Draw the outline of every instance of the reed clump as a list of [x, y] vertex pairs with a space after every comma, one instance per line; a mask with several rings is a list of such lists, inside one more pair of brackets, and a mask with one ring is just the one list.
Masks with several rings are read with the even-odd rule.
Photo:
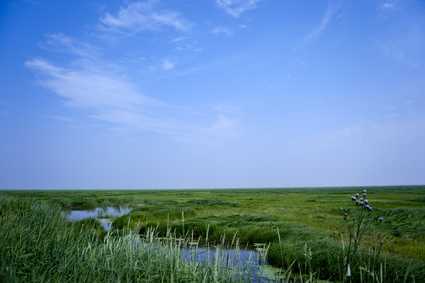
[[31, 202], [8, 198], [1, 198], [0, 206], [0, 282], [226, 282], [241, 281], [240, 277], [235, 276], [235, 271], [217, 264], [204, 264], [182, 260], [179, 246], [175, 244], [166, 244], [153, 238], [143, 237], [128, 230], [99, 235], [98, 228], [93, 222], [81, 223], [70, 223], [65, 220], [64, 215], [60, 208], [40, 202]]

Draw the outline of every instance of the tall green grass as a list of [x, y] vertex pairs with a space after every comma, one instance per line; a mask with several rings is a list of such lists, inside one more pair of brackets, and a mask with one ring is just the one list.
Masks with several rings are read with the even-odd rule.
[[95, 224], [91, 222], [74, 224], [66, 222], [60, 209], [38, 202], [34, 203], [12, 199], [2, 199], [0, 201], [0, 282], [228, 282], [237, 280], [232, 270], [215, 265], [203, 265], [199, 263], [182, 261], [178, 246], [174, 244], [162, 244], [152, 238], [143, 240], [140, 236], [129, 231], [112, 234], [100, 235]]

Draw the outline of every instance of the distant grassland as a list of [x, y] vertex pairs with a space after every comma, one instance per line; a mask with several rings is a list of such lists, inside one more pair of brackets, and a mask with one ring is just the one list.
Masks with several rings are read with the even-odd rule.
[[[303, 246], [306, 242], [312, 249], [317, 266], [326, 278], [332, 278], [332, 274], [336, 272], [329, 261], [328, 268], [324, 267], [321, 252], [328, 252], [338, 245], [340, 234], [344, 229], [344, 222], [341, 208], [354, 208], [350, 198], [359, 188], [340, 188], [270, 189], [197, 190], [131, 191], [120, 190], [110, 191], [9, 191], [4, 193], [21, 199], [44, 200], [58, 204], [65, 209], [88, 209], [100, 206], [110, 206], [127, 205], [133, 208], [131, 214], [114, 220], [113, 229], [130, 228], [142, 232], [153, 226], [159, 233], [165, 234], [167, 229], [172, 229], [178, 234], [203, 239], [207, 237], [209, 242], [223, 242], [223, 237], [230, 242], [236, 234], [242, 246], [252, 247], [254, 243], [273, 243], [269, 252], [269, 261], [276, 266], [285, 266], [293, 259], [302, 259]], [[364, 249], [366, 250], [369, 242], [373, 243], [376, 233], [385, 236], [384, 252], [388, 255], [397, 267], [411, 265], [417, 274], [417, 278], [425, 278], [425, 270], [421, 271], [425, 262], [425, 186], [407, 186], [403, 187], [367, 187], [369, 200], [374, 208], [373, 216], [383, 216], [385, 221], [372, 227], [374, 233], [366, 234]], [[285, 246], [285, 257], [279, 256], [275, 247], [278, 241], [278, 230], [281, 244]]]

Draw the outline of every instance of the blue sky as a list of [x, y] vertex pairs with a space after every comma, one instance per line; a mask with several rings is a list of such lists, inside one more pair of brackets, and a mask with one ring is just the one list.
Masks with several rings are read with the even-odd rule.
[[425, 184], [425, 2], [409, 0], [282, 1], [272, 0], [226, 0], [76, 1], [18, 0], [0, 3], [0, 84], [0, 188], [197, 188]]

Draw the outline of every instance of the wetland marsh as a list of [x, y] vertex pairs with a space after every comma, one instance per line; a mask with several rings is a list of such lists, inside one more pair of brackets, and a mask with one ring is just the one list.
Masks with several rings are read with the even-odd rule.
[[[144, 243], [157, 241], [162, 247], [172, 240], [174, 247], [183, 248], [183, 264], [187, 264], [187, 257], [193, 247], [201, 253], [194, 258], [197, 266], [214, 266], [214, 262], [204, 261], [202, 255], [211, 253], [203, 249], [221, 249], [227, 257], [235, 249], [258, 256], [255, 248], [262, 244], [265, 250], [264, 263], [273, 266], [275, 272], [268, 277], [277, 281], [288, 276], [288, 269], [301, 278], [312, 278], [338, 282], [346, 280], [344, 267], [341, 263], [348, 222], [346, 217], [357, 209], [350, 198], [361, 188], [306, 188], [301, 189], [189, 190], [147, 191], [7, 191], [0, 193], [5, 202], [34, 206], [40, 204], [58, 209], [67, 216], [62, 220], [65, 226], [77, 227], [85, 233], [93, 233], [93, 240], [102, 244], [112, 239], [116, 241], [129, 235], [142, 239]], [[409, 282], [423, 282], [425, 278], [425, 187], [367, 187], [368, 200], [373, 206], [373, 211], [367, 212], [369, 223], [359, 246], [351, 278], [355, 282], [378, 282], [364, 272], [360, 276], [362, 265], [375, 255], [379, 243], [379, 260], [378, 267], [385, 271], [382, 282], [396, 282], [402, 280]], [[248, 278], [229, 275], [230, 280], [237, 278]], [[109, 219], [106, 226], [103, 219]]]

